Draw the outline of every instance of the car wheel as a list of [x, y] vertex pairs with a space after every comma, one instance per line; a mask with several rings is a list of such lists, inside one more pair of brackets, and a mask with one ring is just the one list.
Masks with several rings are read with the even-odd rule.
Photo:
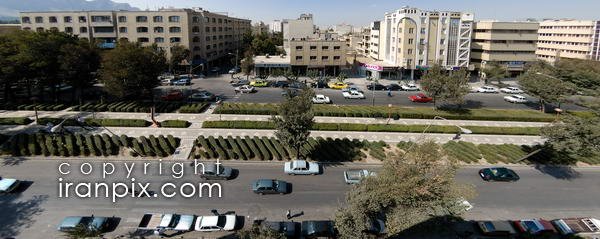
[[258, 193], [261, 195], [265, 195], [266, 194], [262, 192]]

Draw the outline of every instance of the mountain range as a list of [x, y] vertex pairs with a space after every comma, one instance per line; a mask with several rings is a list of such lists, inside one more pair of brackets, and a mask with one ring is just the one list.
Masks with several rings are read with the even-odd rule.
[[117, 3], [110, 0], [0, 0], [0, 18], [5, 17], [3, 18], [17, 17], [21, 11], [49, 11], [72, 10], [140, 10], [137, 8], [133, 7], [127, 3]]

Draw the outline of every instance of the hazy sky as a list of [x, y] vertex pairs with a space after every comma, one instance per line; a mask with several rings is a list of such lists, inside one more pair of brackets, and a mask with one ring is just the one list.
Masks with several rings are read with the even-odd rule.
[[466, 11], [475, 13], [476, 19], [517, 20], [523, 20], [527, 18], [564, 18], [587, 19], [600, 19], [600, 0], [405, 0], [401, 1], [387, 0], [167, 0], [112, 0], [116, 2], [125, 2], [141, 9], [154, 9], [171, 6], [180, 8], [200, 7], [213, 12], [227, 12], [236, 17], [248, 18], [254, 21], [263, 21], [268, 22], [275, 19], [296, 18], [302, 13], [313, 13], [316, 25], [327, 26], [344, 23], [360, 26], [367, 26], [371, 21], [380, 19], [386, 11], [392, 11], [406, 5], [429, 10], [447, 10]]

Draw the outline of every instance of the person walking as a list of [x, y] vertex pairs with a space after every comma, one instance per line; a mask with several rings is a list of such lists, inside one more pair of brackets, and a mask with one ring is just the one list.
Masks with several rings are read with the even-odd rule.
[[388, 94], [387, 92], [388, 97], [392, 97], [392, 94], [391, 89], [392, 88], [388, 89]]
[[288, 210], [286, 212], [286, 217], [288, 220], [291, 219], [292, 215], [291, 217], [291, 212], [292, 211]]

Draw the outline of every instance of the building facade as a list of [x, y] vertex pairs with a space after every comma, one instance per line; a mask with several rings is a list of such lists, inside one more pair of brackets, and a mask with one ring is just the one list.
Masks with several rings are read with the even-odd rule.
[[317, 70], [321, 72], [325, 75], [338, 75], [342, 69], [346, 64], [346, 54], [348, 49], [345, 42], [330, 38], [317, 38], [315, 39], [298, 39], [290, 40], [290, 47], [288, 52], [291, 66], [293, 71], [302, 74], [309, 70]]
[[255, 35], [267, 34], [270, 32], [269, 27], [270, 26], [261, 21], [256, 23], [252, 26], [252, 34]]
[[209, 64], [242, 47], [243, 39], [243, 34], [251, 30], [251, 20], [235, 18], [226, 15], [210, 12], [197, 7], [193, 9], [161, 9], [157, 11], [71, 11], [49, 12], [21, 12], [22, 29], [35, 31], [54, 30], [64, 32], [101, 43], [101, 47], [112, 48], [117, 41], [122, 40], [133, 42], [139, 42], [145, 45], [155, 44], [169, 53], [172, 46], [179, 45], [187, 47], [191, 52], [194, 64]]
[[337, 24], [336, 26], [335, 24], [333, 31], [338, 34], [341, 35], [345, 35], [353, 33], [353, 29], [354, 29], [352, 25], [346, 24]]
[[282, 32], [283, 28], [283, 24], [281, 20], [273, 20], [269, 25], [269, 29], [271, 32], [272, 33], [277, 33]]
[[369, 49], [369, 55], [367, 55], [373, 59], [378, 60], [380, 59], [379, 51], [380, 49], [380, 28], [381, 22], [379, 21], [375, 21], [370, 24], [370, 28]]
[[538, 59], [552, 63], [561, 58], [600, 60], [600, 21], [562, 20], [548, 20], [540, 22], [538, 38], [536, 54]]
[[473, 22], [474, 16], [468, 13], [441, 11], [426, 11], [409, 7], [404, 7], [393, 12], [385, 14], [384, 19], [381, 23], [380, 38], [380, 59], [406, 70], [410, 70], [412, 75], [416, 69], [426, 68], [434, 64], [438, 64], [448, 69], [465, 68], [470, 67], [470, 53]]
[[284, 45], [287, 40], [295, 39], [308, 38], [314, 38], [316, 34], [315, 33], [315, 27], [313, 21], [313, 14], [303, 14], [297, 19], [289, 19], [283, 20], [282, 26]]
[[523, 71], [526, 63], [532, 62], [536, 61], [536, 45], [538, 38], [538, 33], [539, 23], [535, 22], [509, 22], [487, 21], [479, 21], [474, 24], [473, 37], [473, 41], [471, 47], [471, 63], [476, 70], [481, 70], [491, 63], [496, 63], [506, 68], [512, 74], [517, 74]]

